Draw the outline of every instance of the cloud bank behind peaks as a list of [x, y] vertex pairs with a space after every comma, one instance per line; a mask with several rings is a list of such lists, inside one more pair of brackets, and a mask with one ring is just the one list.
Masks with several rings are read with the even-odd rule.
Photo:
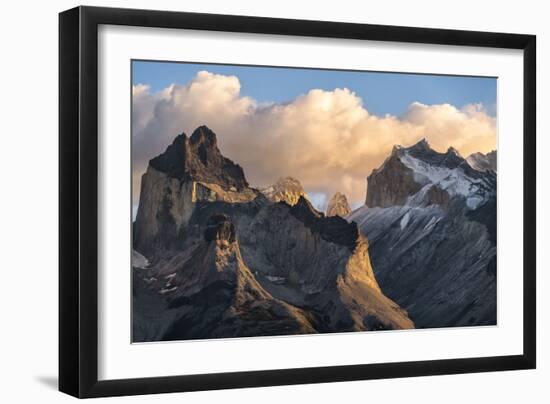
[[286, 103], [266, 104], [240, 94], [241, 86], [238, 77], [221, 75], [201, 71], [186, 85], [172, 85], [154, 94], [147, 85], [140, 84], [133, 86], [133, 160], [134, 204], [138, 200], [140, 179], [149, 160], [163, 151], [176, 135], [183, 131], [189, 134], [199, 125], [206, 124], [218, 135], [218, 142], [222, 153], [242, 166], [249, 182], [254, 186], [265, 186], [273, 183], [280, 177], [289, 175], [298, 178], [308, 193], [330, 195], [337, 191], [345, 193], [352, 204], [363, 203], [366, 191], [366, 178], [373, 168], [379, 166], [388, 155], [395, 144], [409, 145], [425, 137], [436, 150], [444, 151], [451, 145], [464, 155], [477, 151], [487, 152], [496, 148], [496, 121], [478, 104], [470, 104], [460, 109], [450, 104], [428, 105], [414, 102], [402, 116], [371, 116], [355, 92], [345, 88], [328, 91], [314, 89]]

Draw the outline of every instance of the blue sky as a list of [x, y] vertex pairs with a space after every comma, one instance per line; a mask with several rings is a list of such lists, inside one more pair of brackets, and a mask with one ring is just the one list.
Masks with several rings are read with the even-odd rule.
[[133, 84], [146, 84], [151, 86], [151, 91], [156, 92], [174, 83], [183, 84], [188, 82], [201, 70], [206, 70], [212, 73], [237, 76], [241, 83], [241, 95], [249, 96], [260, 102], [287, 102], [313, 88], [328, 90], [347, 87], [362, 98], [364, 107], [371, 113], [378, 115], [401, 115], [413, 101], [417, 101], [427, 105], [449, 103], [459, 108], [469, 103], [482, 103], [490, 115], [496, 115], [496, 92], [497, 80], [493, 78], [368, 72], [261, 67], [165, 62], [133, 61]]

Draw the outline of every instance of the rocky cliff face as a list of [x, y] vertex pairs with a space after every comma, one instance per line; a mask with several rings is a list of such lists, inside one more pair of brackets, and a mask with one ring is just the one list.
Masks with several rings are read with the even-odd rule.
[[134, 247], [139, 251], [152, 257], [166, 249], [177, 248], [182, 231], [188, 223], [198, 201], [224, 201], [234, 203], [252, 202], [260, 193], [249, 187], [241, 167], [223, 156], [218, 148], [215, 134], [204, 125], [195, 130], [190, 138], [183, 133], [177, 137], [164, 153], [151, 160], [141, 182], [140, 201], [134, 226]]
[[415, 326], [403, 309], [384, 295], [376, 279], [370, 263], [368, 242], [355, 225], [337, 216], [327, 217], [313, 208], [300, 187], [287, 187], [288, 183], [295, 185], [297, 181], [285, 181], [284, 192], [265, 195], [249, 187], [240, 167], [222, 156], [217, 147], [215, 135], [207, 128], [201, 127], [188, 139], [184, 134], [179, 136], [164, 154], [152, 160], [142, 181], [141, 198], [134, 229], [134, 246], [135, 252], [133, 302], [134, 314], [133, 341], [205, 338], [411, 328]]
[[393, 153], [384, 163], [380, 168], [374, 170], [368, 178], [368, 190], [366, 200], [366, 205], [370, 207], [387, 207], [404, 204], [409, 196], [416, 193], [421, 189], [421, 185], [414, 180], [414, 172], [408, 167], [403, 164], [400, 159], [396, 157], [395, 153]]
[[409, 148], [395, 147], [386, 161], [368, 177], [367, 204], [347, 216], [347, 220], [355, 222], [370, 240], [370, 253], [376, 277], [385, 293], [407, 311], [417, 327], [436, 327], [496, 324], [496, 174], [491, 171], [479, 171], [474, 169], [452, 148], [445, 153], [438, 153], [431, 149], [425, 140]]
[[189, 251], [172, 257], [173, 265], [164, 266], [162, 276], [147, 284], [147, 291], [158, 291], [161, 315], [153, 323], [159, 323], [158, 327], [151, 327], [151, 320], [140, 318], [134, 322], [134, 334], [137, 340], [157, 339], [151, 330], [161, 329], [160, 339], [171, 340], [240, 336], [315, 333], [310, 321], [310, 314], [275, 298], [260, 285], [244, 262], [240, 250], [234, 226], [226, 215], [213, 215], [208, 221], [202, 240]]
[[341, 192], [336, 192], [332, 197], [329, 202], [327, 206], [326, 215], [329, 216], [337, 216], [344, 217], [350, 213], [351, 209], [348, 203], [346, 196], [340, 193]]

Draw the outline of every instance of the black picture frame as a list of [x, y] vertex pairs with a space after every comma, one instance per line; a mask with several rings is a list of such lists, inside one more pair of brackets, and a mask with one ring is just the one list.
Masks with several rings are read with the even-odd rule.
[[[532, 35], [481, 32], [284, 19], [111, 8], [78, 7], [59, 14], [59, 314], [59, 390], [80, 398], [283, 385], [495, 371], [535, 368], [536, 364], [536, 81], [536, 37]], [[523, 351], [521, 355], [308, 368], [146, 378], [98, 381], [98, 137], [98, 28], [100, 24], [317, 37], [483, 47], [516, 49], [523, 50], [524, 70], [523, 109], [524, 177], [523, 200]]]

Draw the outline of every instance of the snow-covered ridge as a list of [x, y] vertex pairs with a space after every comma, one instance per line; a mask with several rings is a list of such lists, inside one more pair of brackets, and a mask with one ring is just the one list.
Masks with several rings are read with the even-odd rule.
[[432, 184], [448, 192], [450, 196], [460, 195], [466, 198], [466, 203], [470, 209], [476, 209], [480, 204], [486, 200], [484, 181], [482, 177], [478, 178], [474, 178], [466, 174], [462, 167], [449, 168], [444, 166], [438, 166], [429, 164], [412, 156], [408, 152], [403, 152], [400, 157], [402, 163], [413, 171], [415, 181], [421, 185]]
[[497, 170], [497, 154], [496, 149], [486, 154], [481, 153], [477, 152], [470, 155], [466, 159], [469, 165], [473, 168], [479, 171], [485, 172], [490, 170], [496, 172]]

